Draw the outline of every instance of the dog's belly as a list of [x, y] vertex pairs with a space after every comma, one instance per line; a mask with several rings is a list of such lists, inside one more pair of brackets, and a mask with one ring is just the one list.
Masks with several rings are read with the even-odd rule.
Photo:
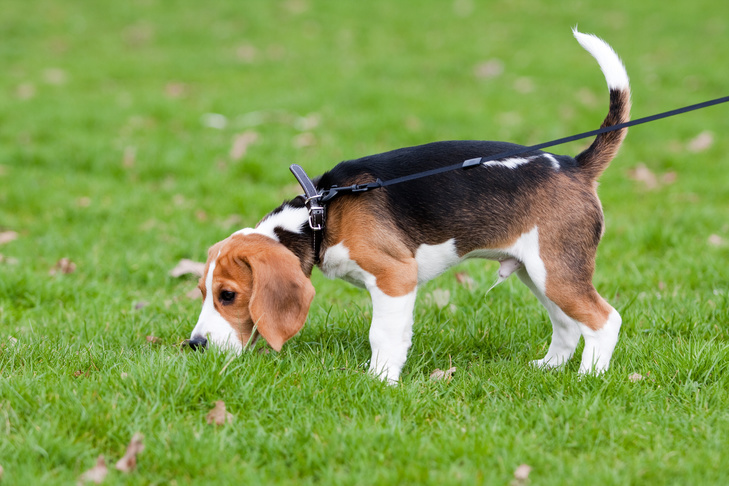
[[430, 245], [424, 244], [420, 245], [416, 251], [415, 258], [418, 264], [418, 283], [424, 283], [436, 277], [444, 272], [448, 269], [464, 260], [472, 258], [480, 258], [492, 260], [496, 260], [501, 262], [513, 260], [512, 255], [508, 250], [500, 249], [483, 249], [475, 250], [463, 256], [459, 256], [456, 248], [455, 239], [450, 239], [443, 243], [435, 245]]

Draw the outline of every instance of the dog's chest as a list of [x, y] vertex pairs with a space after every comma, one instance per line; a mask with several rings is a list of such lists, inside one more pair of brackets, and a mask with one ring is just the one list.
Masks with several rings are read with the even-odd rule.
[[323, 274], [327, 277], [332, 279], [339, 278], [360, 287], [364, 287], [375, 283], [375, 277], [371, 274], [363, 270], [350, 256], [349, 249], [341, 242], [328, 248], [325, 252], [319, 266]]

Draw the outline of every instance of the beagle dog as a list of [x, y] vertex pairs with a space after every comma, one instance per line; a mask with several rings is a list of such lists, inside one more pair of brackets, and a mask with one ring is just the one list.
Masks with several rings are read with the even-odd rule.
[[[369, 338], [372, 353], [369, 369], [375, 375], [392, 383], [398, 380], [412, 342], [414, 304], [418, 287], [463, 260], [477, 257], [499, 261], [501, 279], [515, 273], [547, 309], [554, 333], [546, 355], [533, 363], [542, 368], [560, 367], [573, 355], [581, 335], [585, 342], [579, 373], [601, 373], [608, 369], [621, 325], [621, 316], [596, 291], [592, 283], [596, 251], [604, 230], [602, 208], [596, 192], [598, 178], [616, 154], [628, 129], [599, 134], [590, 146], [575, 158], [538, 151], [487, 162], [467, 171], [453, 171], [425, 179], [412, 180], [366, 192], [341, 195], [328, 203], [325, 231], [316, 252], [308, 212], [302, 196], [286, 202], [264, 217], [255, 228], [244, 228], [212, 246], [199, 284], [203, 297], [202, 310], [188, 342], [193, 349], [210, 344], [240, 352], [261, 336], [277, 351], [303, 327], [315, 292], [309, 277], [316, 264], [328, 278], [340, 278], [370, 291], [373, 307]], [[521, 148], [511, 143], [483, 141], [442, 141], [341, 162], [314, 181], [318, 190], [390, 179]], [[596, 36], [573, 32], [577, 40], [598, 62], [608, 84], [610, 97], [609, 112], [602, 125], [610, 126], [629, 121], [630, 93], [628, 76], [620, 59], [610, 46]]]

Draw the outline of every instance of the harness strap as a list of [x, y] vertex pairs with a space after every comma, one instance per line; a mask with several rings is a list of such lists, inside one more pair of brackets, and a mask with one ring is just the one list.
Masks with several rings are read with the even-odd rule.
[[296, 164], [291, 164], [290, 169], [304, 191], [304, 204], [308, 211], [309, 219], [309, 225], [313, 233], [313, 246], [315, 263], [320, 262], [320, 251], [323, 238], [326, 216], [326, 208], [320, 202], [322, 195], [316, 188], [313, 182], [308, 176], [302, 167]]

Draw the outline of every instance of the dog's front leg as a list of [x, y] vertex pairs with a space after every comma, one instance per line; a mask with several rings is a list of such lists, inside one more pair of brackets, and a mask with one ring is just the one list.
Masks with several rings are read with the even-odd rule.
[[386, 294], [374, 284], [367, 286], [373, 301], [373, 316], [369, 336], [372, 353], [369, 370], [373, 374], [383, 380], [392, 384], [397, 382], [406, 360], [408, 351], [412, 342], [413, 312], [416, 298], [417, 287], [405, 295], [392, 297]]

